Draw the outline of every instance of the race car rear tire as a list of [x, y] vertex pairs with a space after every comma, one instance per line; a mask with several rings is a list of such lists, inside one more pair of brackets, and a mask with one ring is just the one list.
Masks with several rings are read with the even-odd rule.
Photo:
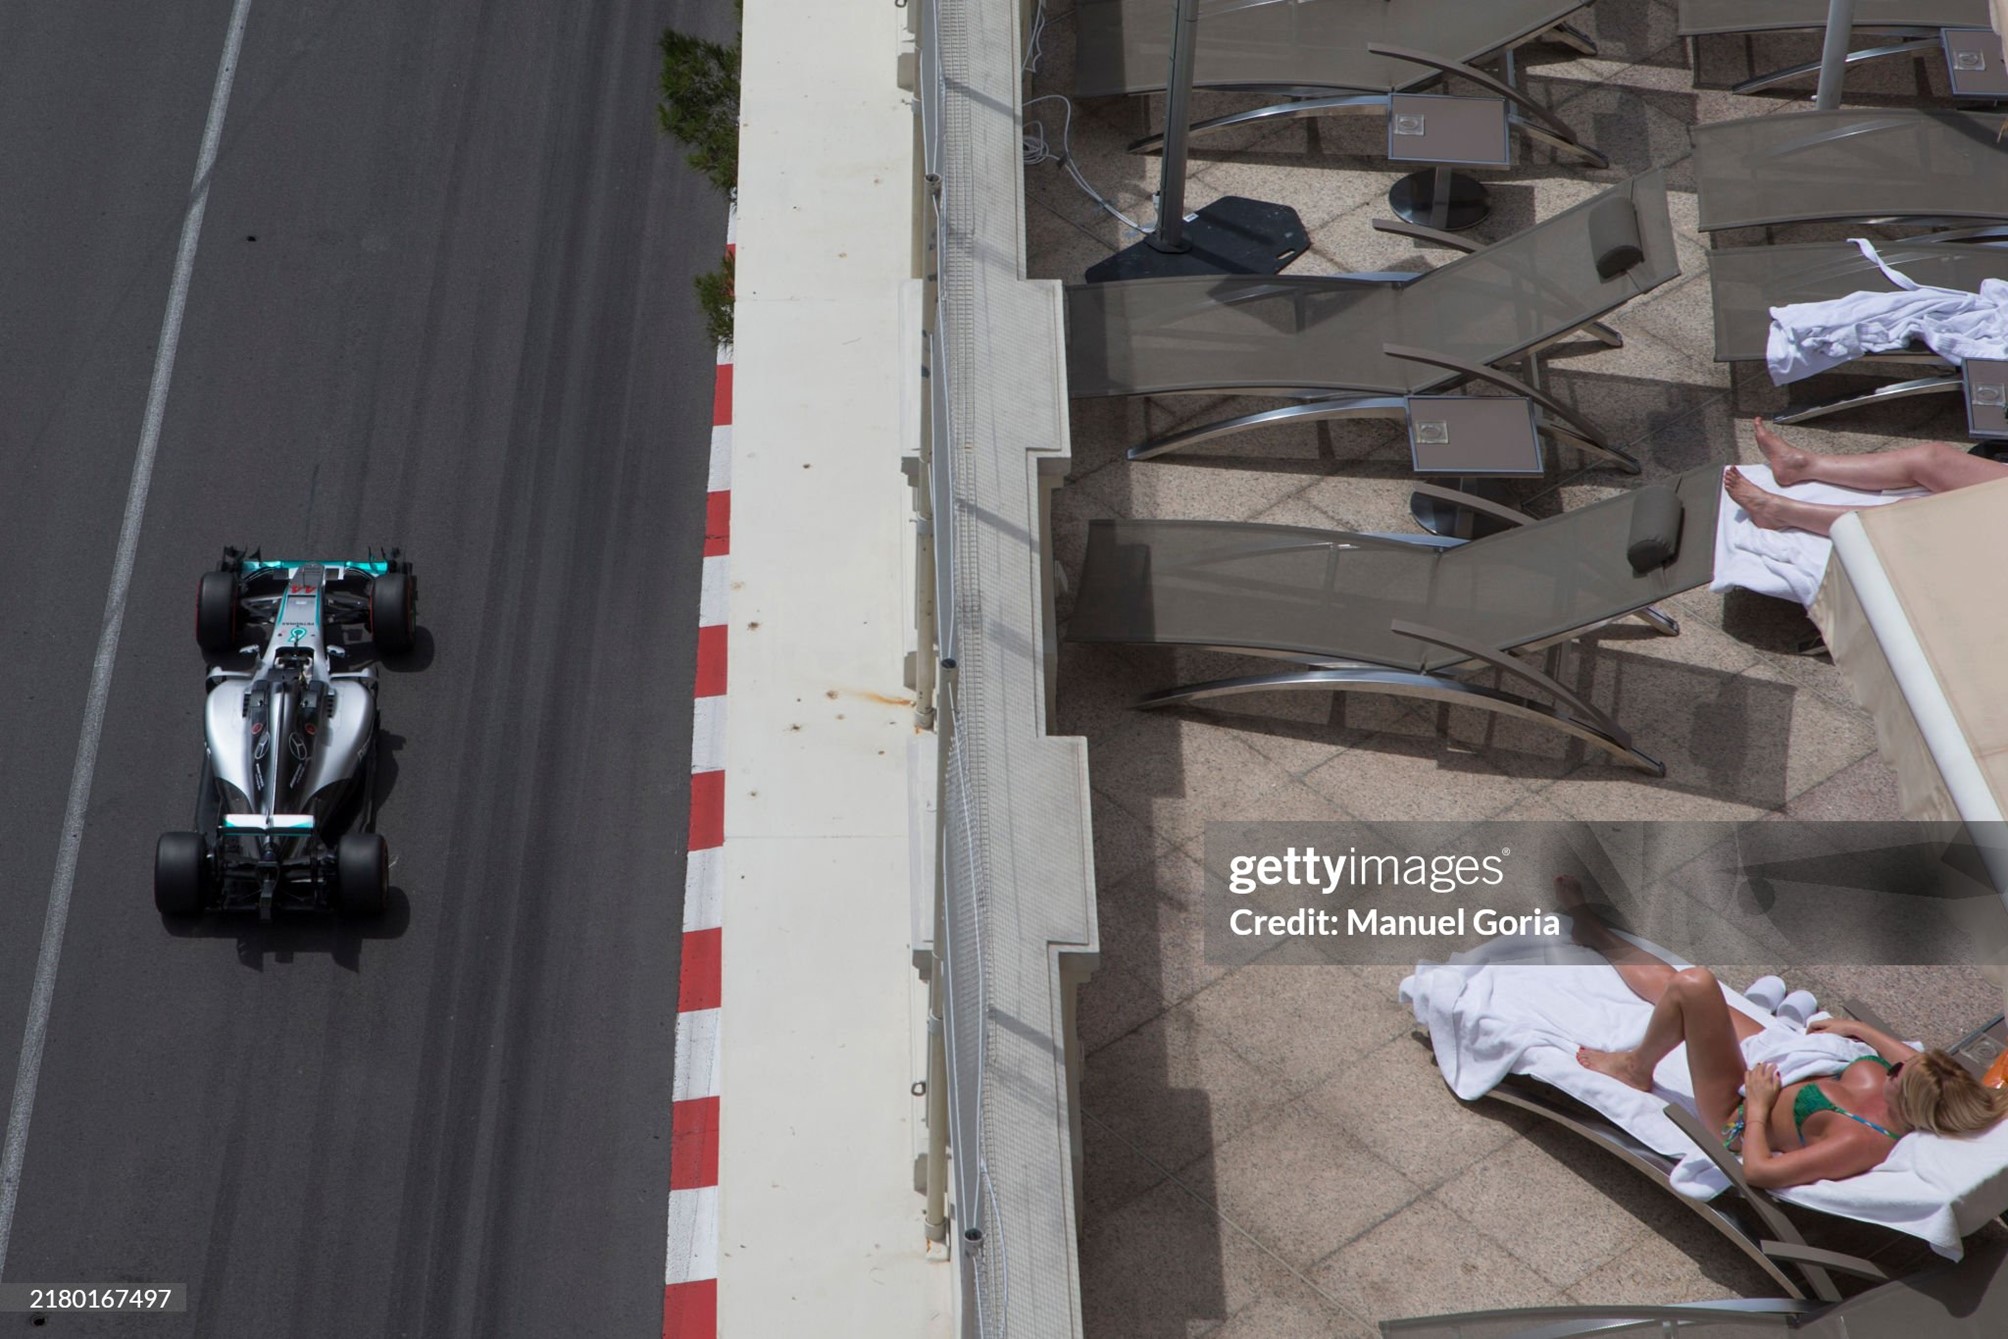
[[378, 653], [385, 655], [398, 655], [411, 651], [416, 639], [417, 586], [415, 574], [393, 571], [379, 576], [372, 582], [370, 594], [370, 628]]
[[157, 910], [165, 916], [188, 917], [200, 915], [205, 908], [208, 889], [208, 860], [203, 838], [196, 832], [176, 831], [163, 833], [157, 842], [154, 878], [154, 893]]
[[238, 593], [236, 576], [230, 572], [218, 570], [203, 573], [199, 583], [196, 619], [196, 637], [201, 651], [212, 657], [226, 656], [238, 650]]
[[342, 836], [337, 844], [335, 898], [337, 910], [349, 916], [372, 916], [382, 914], [387, 903], [388, 881], [388, 845], [379, 833], [352, 833]]

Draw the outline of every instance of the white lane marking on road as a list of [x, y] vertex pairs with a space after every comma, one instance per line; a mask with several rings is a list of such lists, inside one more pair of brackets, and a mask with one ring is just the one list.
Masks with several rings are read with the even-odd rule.
[[218, 69], [181, 236], [95, 656], [26, 1022], [4, 1142], [0, 1147], [0, 1274], [3, 1278], [57, 972], [113, 670], [204, 213], [251, 0], [236, 0]]

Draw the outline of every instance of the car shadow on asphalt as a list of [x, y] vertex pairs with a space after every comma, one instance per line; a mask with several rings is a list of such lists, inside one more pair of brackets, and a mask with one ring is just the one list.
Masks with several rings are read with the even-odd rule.
[[387, 889], [385, 911], [369, 918], [340, 917], [329, 914], [299, 913], [283, 915], [266, 924], [250, 916], [209, 915], [193, 920], [164, 916], [160, 919], [167, 934], [180, 939], [235, 939], [240, 964], [261, 972], [268, 962], [287, 965], [302, 955], [326, 955], [345, 970], [360, 972], [365, 941], [398, 939], [410, 928], [410, 897], [396, 884]]

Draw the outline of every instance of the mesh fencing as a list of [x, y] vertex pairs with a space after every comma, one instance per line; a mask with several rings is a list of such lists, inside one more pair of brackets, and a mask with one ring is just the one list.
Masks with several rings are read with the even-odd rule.
[[909, 0], [918, 7], [917, 101], [928, 198], [924, 470], [936, 573], [934, 627], [919, 630], [941, 659], [936, 722], [941, 746], [939, 861], [943, 909], [935, 946], [942, 977], [956, 1255], [965, 1335], [981, 1339], [1063, 1339], [1079, 1332], [1070, 1165], [1053, 1131], [1065, 1108], [1054, 1061], [1065, 1054], [1053, 1013], [1053, 944], [1084, 944], [1093, 893], [1086, 881], [1085, 789], [1079, 759], [1042, 736], [1035, 701], [1041, 694], [1038, 515], [1029, 462], [1065, 436], [1053, 295], [1023, 282], [1018, 0]]

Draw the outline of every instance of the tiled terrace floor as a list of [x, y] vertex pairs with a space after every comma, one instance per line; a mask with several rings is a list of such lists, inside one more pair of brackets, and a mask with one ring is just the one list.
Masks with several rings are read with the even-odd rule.
[[[1470, 712], [1372, 700], [1238, 699], [1230, 711], [1141, 715], [1127, 706], [1137, 690], [1210, 675], [1198, 653], [1064, 646], [1057, 730], [1089, 737], [1103, 966], [1081, 994], [1086, 1159], [1080, 1254], [1089, 1339], [1163, 1335], [1261, 1339], [1372, 1334], [1379, 1319], [1473, 1308], [1578, 1301], [1657, 1302], [1767, 1293], [1766, 1280], [1708, 1228], [1624, 1166], [1502, 1109], [1466, 1108], [1447, 1093], [1395, 992], [1401, 968], [1217, 967], [1203, 958], [1199, 909], [1204, 824], [1239, 819], [1874, 819], [1898, 816], [1893, 779], [1835, 667], [1793, 652], [1810, 627], [1796, 607], [1753, 595], [1694, 593], [1671, 600], [1679, 638], [1612, 628], [1569, 661], [1571, 683], [1617, 714], [1669, 771], [1657, 782], [1554, 736]], [[1699, 89], [1669, 1], [1600, 0], [1581, 22], [1602, 48], [1593, 60], [1537, 45], [1523, 52], [1522, 83], [1613, 160], [1594, 172], [1522, 144], [1520, 166], [1490, 180], [1496, 210], [1475, 234], [1496, 239], [1648, 167], [1668, 167], [1685, 274], [1616, 315], [1626, 346], [1554, 358], [1550, 384], [1645, 462], [1647, 479], [1712, 462], [1756, 459], [1748, 418], [1786, 403], [1761, 375], [1714, 364], [1704, 238], [1696, 234], [1687, 127], [1739, 116], [1789, 113], [1804, 97], [1739, 97], [1719, 90], [1751, 69], [1753, 47], [1725, 41], [1705, 45]], [[1088, 520], [1103, 516], [1178, 516], [1275, 521], [1357, 530], [1408, 530], [1406, 454], [1391, 423], [1261, 433], [1180, 462], [1126, 463], [1127, 444], [1225, 406], [1225, 400], [1077, 401], [1073, 474], [1054, 502], [1058, 558], [1076, 572]], [[1378, 119], [1292, 122], [1237, 141], [1197, 140], [1188, 207], [1231, 193], [1292, 203], [1315, 242], [1296, 273], [1422, 267], [1449, 257], [1370, 229], [1387, 211]], [[1942, 1042], [1999, 1009], [1997, 993], [1963, 969], [1830, 968], [1796, 977], [1825, 998], [1856, 997], [1911, 1034]], [[1128, 238], [1056, 165], [1027, 168], [1031, 274], [1070, 280]], [[1084, 174], [1130, 216], [1148, 223], [1157, 162], [1122, 150], [1162, 116], [1157, 99], [1076, 105], [1071, 148]], [[1939, 396], [1841, 416], [1792, 433], [1819, 450], [1865, 451], [1962, 432], [1957, 400]], [[1899, 60], [1851, 74], [1849, 101], [1883, 104], [1939, 98], [1943, 71]], [[1065, 0], [1054, 0], [1033, 94], [1068, 92], [1074, 39]], [[1527, 497], [1535, 512], [1578, 506], [1631, 482], [1569, 463], [1558, 487]], [[1817, 39], [1773, 39], [1753, 48], [1763, 69], [1817, 56]], [[1198, 115], [1249, 103], [1202, 93]], [[1061, 106], [1034, 106], [1057, 144]], [[1718, 964], [1740, 984], [1765, 967]], [[1823, 399], [1840, 381], [1800, 388]]]

